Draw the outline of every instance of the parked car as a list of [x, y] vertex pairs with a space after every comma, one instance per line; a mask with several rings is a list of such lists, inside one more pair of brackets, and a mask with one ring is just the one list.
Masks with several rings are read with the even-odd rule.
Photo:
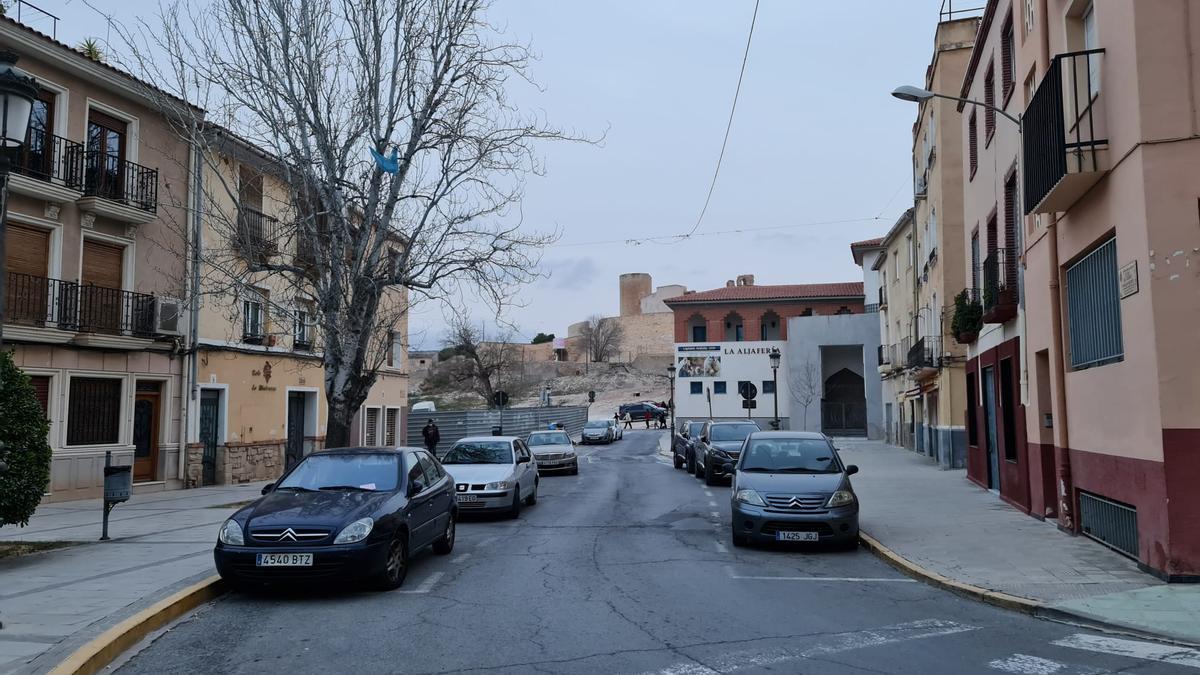
[[848, 477], [858, 472], [857, 466], [844, 464], [832, 443], [824, 434], [813, 432], [772, 431], [752, 433], [746, 440], [739, 458], [728, 466], [734, 470], [731, 498], [733, 544], [740, 547], [752, 542], [827, 542], [853, 546], [857, 543], [859, 502]]
[[261, 498], [238, 510], [222, 524], [214, 551], [215, 564], [220, 575], [235, 586], [365, 579], [384, 591], [399, 587], [405, 579], [410, 555], [428, 545], [438, 554], [449, 554], [454, 547], [457, 510], [452, 481], [438, 460], [420, 448], [340, 448], [311, 453], [274, 483], [264, 486]]
[[536, 431], [530, 433], [525, 442], [533, 454], [538, 473], [549, 471], [566, 471], [573, 475], [578, 475], [578, 459], [573, 442], [565, 431]]
[[607, 420], [591, 420], [586, 423], [581, 433], [581, 443], [585, 444], [598, 443], [612, 443], [615, 439], [616, 435], [613, 429], [613, 425]]
[[661, 408], [649, 403], [635, 403], [631, 404], [622, 404], [619, 408], [618, 413], [622, 420], [627, 412], [633, 421], [642, 421], [646, 419], [654, 420], [658, 418], [660, 414], [666, 412]]
[[441, 461], [454, 482], [457, 504], [462, 511], [503, 511], [513, 518], [519, 516], [522, 505], [536, 505], [539, 479], [532, 453], [521, 438], [500, 436], [465, 437], [458, 441], [442, 456]]
[[614, 439], [619, 440], [623, 439], [623, 428], [616, 419], [609, 419], [605, 421], [607, 421], [610, 426], [613, 430], [614, 434]]
[[675, 441], [673, 445], [673, 464], [676, 469], [685, 468], [694, 474], [695, 468], [693, 452], [695, 443], [699, 438], [705, 425], [705, 421], [685, 421], [679, 424], [679, 429], [675, 434]]
[[707, 485], [714, 485], [725, 473], [724, 467], [726, 463], [737, 460], [743, 442], [751, 433], [761, 431], [757, 424], [751, 421], [732, 421], [718, 422], [708, 421], [702, 429], [699, 437], [693, 446], [693, 460], [692, 472], [698, 478], [703, 478]]

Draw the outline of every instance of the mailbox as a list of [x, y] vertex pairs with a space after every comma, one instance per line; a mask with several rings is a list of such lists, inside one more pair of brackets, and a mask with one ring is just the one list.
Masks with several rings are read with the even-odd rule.
[[117, 503], [127, 501], [130, 496], [132, 484], [132, 466], [105, 466], [104, 471], [104, 502], [109, 503]]

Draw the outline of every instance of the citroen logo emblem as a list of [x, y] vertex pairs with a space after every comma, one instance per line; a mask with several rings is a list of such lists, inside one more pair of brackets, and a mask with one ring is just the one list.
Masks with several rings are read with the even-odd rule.
[[295, 532], [291, 528], [287, 528], [280, 534], [278, 540], [281, 541], [297, 541], [297, 537]]
[[803, 506], [802, 501], [797, 497], [793, 497], [788, 504], [792, 508], [799, 508]]

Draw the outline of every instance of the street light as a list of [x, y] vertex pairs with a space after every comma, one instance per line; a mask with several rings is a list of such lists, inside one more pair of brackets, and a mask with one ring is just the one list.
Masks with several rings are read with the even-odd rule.
[[770, 364], [772, 370], [774, 414], [774, 418], [772, 425], [774, 430], [780, 430], [780, 425], [778, 399], [777, 373], [781, 360], [781, 352], [777, 347], [772, 349], [769, 354]]
[[33, 102], [38, 94], [37, 80], [15, 66], [19, 56], [8, 50], [0, 52], [0, 345], [2, 345], [2, 327], [6, 313], [6, 285], [5, 252], [8, 181], [10, 170], [10, 150], [24, 145], [29, 125]]
[[970, 99], [940, 94], [919, 87], [908, 85], [903, 85], [893, 90], [892, 96], [902, 101], [921, 103], [935, 97], [961, 102], [989, 109], [1017, 124], [1019, 129], [1021, 126], [1021, 119], [1006, 112], [997, 106]]
[[675, 420], [674, 419], [674, 380], [677, 368], [673, 360], [667, 367], [670, 384], [670, 390], [668, 402], [672, 439], [672, 445], [674, 445]]

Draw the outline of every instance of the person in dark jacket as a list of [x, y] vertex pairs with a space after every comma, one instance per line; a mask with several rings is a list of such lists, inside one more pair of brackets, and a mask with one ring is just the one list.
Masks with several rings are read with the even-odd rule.
[[432, 418], [428, 420], [427, 424], [422, 431], [424, 441], [426, 449], [432, 454], [436, 455], [436, 448], [440, 440], [440, 434], [439, 429]]

